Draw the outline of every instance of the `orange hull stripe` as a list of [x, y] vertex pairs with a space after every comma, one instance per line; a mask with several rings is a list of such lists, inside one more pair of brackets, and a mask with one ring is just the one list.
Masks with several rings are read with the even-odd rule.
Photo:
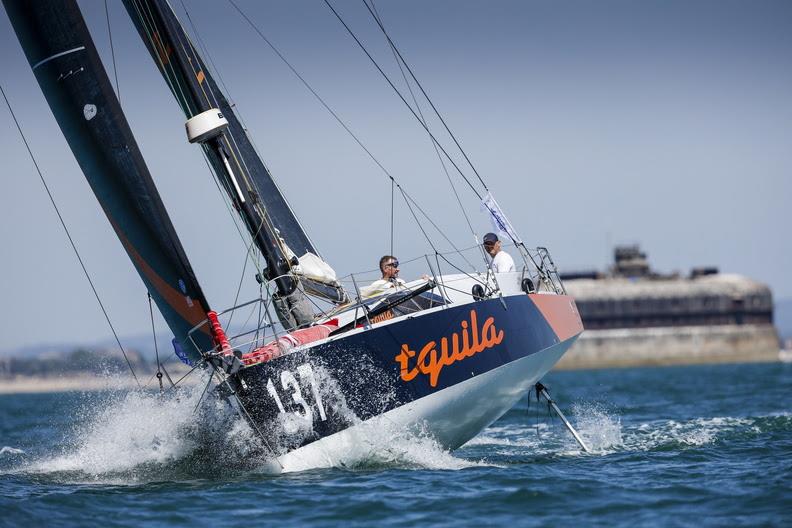
[[[111, 218], [111, 224], [129, 255], [138, 268], [146, 277], [155, 289], [174, 310], [186, 321], [194, 327], [206, 319], [206, 314], [198, 299], [192, 299], [192, 306], [188, 305], [185, 295], [171, 286], [157, 274], [155, 270], [144, 260], [124, 234], [118, 227], [115, 222]], [[208, 333], [208, 329], [202, 326], [201, 330]]]
[[544, 294], [532, 294], [528, 296], [531, 299], [547, 321], [560, 341], [564, 341], [581, 333], [584, 329], [575, 303], [572, 296]]

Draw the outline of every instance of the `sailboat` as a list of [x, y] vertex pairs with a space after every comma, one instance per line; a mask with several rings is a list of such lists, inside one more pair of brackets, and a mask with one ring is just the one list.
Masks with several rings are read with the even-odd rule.
[[495, 273], [488, 271], [443, 273], [427, 259], [431, 276], [367, 298], [354, 280], [349, 292], [314, 246], [264, 164], [230, 104], [166, 0], [124, 0], [125, 7], [186, 118], [187, 140], [197, 145], [248, 232], [252, 248], [265, 262], [256, 275], [264, 292], [258, 300], [262, 316], [253, 330], [227, 336], [220, 318], [250, 305], [246, 303], [217, 312], [210, 306], [156, 188], [75, 0], [2, 1], [46, 100], [104, 212], [171, 331], [175, 351], [185, 363], [210, 370], [221, 395], [245, 418], [270, 456], [283, 465], [311, 454], [326, 458], [354, 441], [361, 428], [383, 426], [422, 431], [446, 449], [458, 448], [504, 414], [545, 375], [577, 339], [583, 328], [574, 300], [566, 294], [548, 250], [526, 248], [491, 195], [484, 202], [499, 227], [514, 243], [522, 264], [515, 272]]

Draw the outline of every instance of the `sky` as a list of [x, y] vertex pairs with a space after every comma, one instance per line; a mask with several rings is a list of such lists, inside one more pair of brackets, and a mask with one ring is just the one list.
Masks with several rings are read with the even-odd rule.
[[[789, 241], [789, 204], [792, 192], [792, 5], [785, 1], [555, 1], [379, 0], [376, 4], [386, 28], [527, 245], [548, 247], [561, 270], [603, 269], [610, 263], [614, 244], [640, 243], [655, 269], [666, 272], [710, 265], [769, 284], [778, 300], [792, 297], [792, 245]], [[204, 44], [264, 160], [317, 247], [340, 275], [373, 268], [390, 247], [390, 184], [386, 177], [226, 1], [173, 1], [177, 13]], [[427, 136], [321, 0], [236, 2], [459, 247], [474, 244]], [[0, 109], [0, 157], [3, 161], [0, 213], [2, 350], [41, 343], [95, 342], [111, 335], [5, 106]], [[185, 141], [184, 118], [119, 2], [110, 0], [109, 9], [121, 103], [210, 304], [219, 309], [233, 304], [244, 259], [244, 247], [197, 148]], [[151, 329], [145, 289], [101, 211], [51, 113], [4, 13], [0, 14], [0, 80], [119, 335], [139, 335]], [[332, 2], [401, 90], [404, 85], [392, 56], [361, 1]], [[402, 260], [432, 252], [402, 202], [396, 202], [395, 252]], [[103, 1], [81, 0], [79, 4], [112, 80], [114, 76]], [[457, 177], [455, 182], [478, 235], [490, 230], [476, 198]], [[245, 276], [241, 300], [258, 295], [254, 280]], [[442, 250], [449, 245], [432, 233]]]

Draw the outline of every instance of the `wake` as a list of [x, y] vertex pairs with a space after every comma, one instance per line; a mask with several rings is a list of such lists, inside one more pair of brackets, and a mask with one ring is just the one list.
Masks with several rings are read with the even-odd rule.
[[[273, 459], [254, 431], [227, 403], [203, 392], [209, 377], [198, 384], [167, 392], [163, 397], [154, 392], [137, 391], [93, 394], [74, 413], [74, 422], [64, 443], [32, 459], [26, 459], [3, 472], [34, 475], [61, 482], [125, 485], [193, 479], [235, 479], [252, 472], [265, 475], [329, 468], [356, 470], [386, 469], [390, 468], [456, 470], [476, 466], [483, 463], [455, 456], [438, 445], [430, 436], [420, 432], [406, 432], [386, 425], [372, 426], [358, 422], [352, 441], [329, 453], [318, 456], [294, 456], [288, 465], [282, 466]], [[3, 447], [3, 455], [22, 455], [17, 449]]]
[[0, 449], [0, 459], [12, 465], [2, 473], [29, 474], [60, 482], [132, 485], [144, 483], [202, 479], [219, 480], [240, 478], [253, 473], [266, 476], [319, 469], [370, 470], [404, 469], [419, 470], [459, 470], [484, 466], [499, 467], [565, 457], [605, 456], [620, 453], [689, 449], [792, 427], [792, 417], [787, 414], [758, 417], [702, 417], [685, 420], [660, 420], [624, 425], [620, 415], [602, 403], [578, 403], [572, 407], [571, 420], [593, 452], [590, 456], [583, 453], [559, 421], [537, 421], [523, 410], [513, 410], [454, 453], [445, 450], [423, 431], [406, 431], [384, 420], [357, 423], [344, 442], [329, 451], [315, 450], [308, 454], [291, 456], [283, 467], [272, 459], [252, 429], [224, 401], [203, 394], [205, 382], [173, 391], [164, 396], [151, 392], [96, 393], [74, 413], [74, 423], [64, 443], [39, 456], [28, 455], [25, 451], [8, 445]]
[[[572, 406], [571, 421], [592, 451], [591, 456], [605, 456], [613, 454], [692, 449], [752, 437], [778, 430], [786, 430], [792, 427], [792, 416], [785, 414], [749, 417], [698, 417], [685, 420], [666, 419], [623, 425], [621, 416], [603, 403], [579, 403]], [[523, 411], [514, 410], [463, 446], [461, 454], [471, 453], [477, 455], [486, 452], [506, 463], [524, 461], [526, 456], [545, 458], [586, 456], [559, 421], [543, 417], [539, 420]]]

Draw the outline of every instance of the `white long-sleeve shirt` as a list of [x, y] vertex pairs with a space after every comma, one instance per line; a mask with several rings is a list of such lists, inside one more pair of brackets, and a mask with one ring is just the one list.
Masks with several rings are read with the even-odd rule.
[[490, 268], [492, 271], [497, 273], [512, 272], [516, 270], [514, 262], [511, 256], [505, 251], [501, 250], [495, 256], [491, 261]]
[[385, 279], [380, 279], [372, 283], [371, 285], [360, 288], [360, 295], [363, 297], [372, 297], [384, 293], [389, 290], [393, 289], [394, 291], [401, 288], [406, 284], [405, 281], [399, 278], [389, 280]]

